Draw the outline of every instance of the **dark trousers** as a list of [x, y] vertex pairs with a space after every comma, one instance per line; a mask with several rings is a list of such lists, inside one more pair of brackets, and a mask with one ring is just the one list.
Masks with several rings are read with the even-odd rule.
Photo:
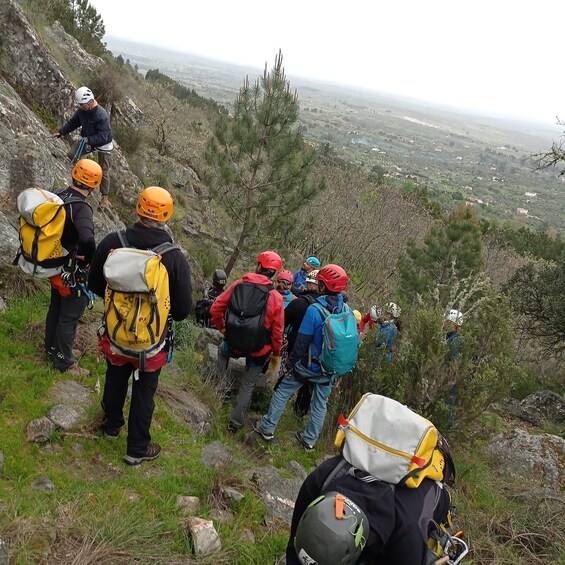
[[302, 417], [309, 413], [313, 391], [313, 385], [304, 384], [299, 390], [294, 404], [294, 411], [298, 417]]
[[[151, 440], [150, 427], [155, 406], [154, 396], [157, 389], [159, 376], [161, 369], [151, 372], [145, 372], [139, 371], [139, 378], [132, 381], [132, 394], [128, 421], [127, 454], [134, 457], [139, 457], [145, 454]], [[120, 429], [125, 423], [123, 410], [126, 399], [129, 379], [135, 369], [132, 364], [128, 363], [122, 366], [112, 365], [108, 360], [102, 403], [102, 407], [105, 413], [105, 426], [110, 429]]]
[[88, 300], [83, 294], [79, 295], [74, 289], [69, 297], [61, 297], [58, 291], [52, 288], [50, 303], [46, 318], [45, 339], [45, 351], [52, 356], [53, 366], [60, 371], [66, 371], [74, 364], [75, 359], [72, 353], [72, 349], [77, 329], [77, 324], [87, 305]]

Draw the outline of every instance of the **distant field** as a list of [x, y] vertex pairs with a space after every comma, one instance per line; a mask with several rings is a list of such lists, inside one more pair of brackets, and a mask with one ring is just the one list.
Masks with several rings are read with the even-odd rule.
[[[454, 110], [336, 85], [316, 83], [292, 76], [291, 68], [286, 70], [291, 84], [298, 92], [301, 108], [301, 119], [307, 138], [330, 147], [340, 156], [370, 171], [383, 169], [388, 178], [400, 183], [408, 182], [427, 187], [431, 194], [449, 208], [462, 201], [472, 203], [480, 215], [512, 222], [516, 226], [528, 225], [537, 230], [552, 231], [565, 236], [565, 226], [561, 220], [565, 209], [565, 177], [559, 178], [557, 169], [534, 171], [530, 155], [548, 149], [561, 133], [560, 128], [551, 124], [544, 125], [506, 121], [460, 113]], [[109, 38], [108, 48], [137, 65], [142, 73], [153, 67], [173, 77], [203, 96], [212, 98], [227, 106], [231, 104], [246, 75], [252, 80], [263, 72], [260, 68], [247, 68]]]

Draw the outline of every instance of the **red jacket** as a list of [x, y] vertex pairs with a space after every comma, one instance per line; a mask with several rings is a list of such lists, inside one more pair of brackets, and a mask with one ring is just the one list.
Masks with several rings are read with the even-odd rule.
[[[274, 355], [281, 355], [284, 329], [284, 313], [283, 298], [277, 290], [274, 289], [270, 291], [267, 304], [267, 310], [265, 320], [265, 327], [271, 330], [271, 344], [265, 346], [256, 352], [251, 353], [251, 357], [262, 357], [267, 355], [271, 350]], [[222, 330], [225, 325], [224, 314], [227, 308], [234, 287], [241, 282], [249, 282], [267, 286], [272, 285], [272, 281], [263, 275], [254, 273], [246, 273], [242, 278], [237, 280], [228, 287], [213, 303], [210, 310], [211, 321], [217, 329]]]
[[366, 325], [368, 325], [371, 330], [376, 322], [370, 317], [370, 312], [367, 312], [361, 319], [358, 329], [359, 329], [359, 333], [363, 333], [365, 329]]

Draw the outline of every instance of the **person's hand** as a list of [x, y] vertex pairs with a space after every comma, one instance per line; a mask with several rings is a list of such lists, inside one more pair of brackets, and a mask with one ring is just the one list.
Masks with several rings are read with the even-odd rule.
[[225, 327], [224, 327], [220, 329], [217, 330], [223, 335], [225, 335]]
[[271, 355], [269, 361], [268, 369], [267, 370], [274, 373], [278, 375], [280, 369], [281, 363], [281, 356], [279, 355]]

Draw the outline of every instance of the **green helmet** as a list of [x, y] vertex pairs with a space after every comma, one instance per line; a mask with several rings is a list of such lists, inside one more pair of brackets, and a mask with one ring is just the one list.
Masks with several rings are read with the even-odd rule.
[[[322, 565], [351, 565], [357, 562], [364, 548], [369, 531], [369, 522], [364, 512], [352, 501], [347, 497], [336, 492], [332, 491], [314, 500], [308, 507], [300, 519], [294, 541], [294, 545], [299, 560], [303, 565], [315, 563]], [[343, 511], [340, 510], [341, 503], [339, 499], [343, 500]]]

